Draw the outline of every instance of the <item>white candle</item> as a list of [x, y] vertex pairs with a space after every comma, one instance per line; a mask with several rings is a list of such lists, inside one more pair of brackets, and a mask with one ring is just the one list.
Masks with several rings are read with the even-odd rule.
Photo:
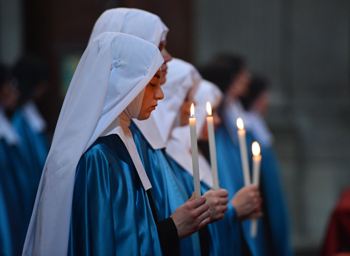
[[[253, 142], [252, 146], [253, 158], [253, 184], [258, 185], [259, 185], [260, 175], [260, 167], [261, 161], [260, 148], [259, 144], [257, 142]], [[257, 235], [257, 219], [255, 218], [251, 220], [251, 235], [252, 237], [256, 237]]]
[[194, 186], [195, 194], [195, 198], [199, 197], [201, 196], [200, 185], [199, 169], [198, 158], [197, 138], [196, 129], [196, 118], [194, 118], [194, 105], [192, 102], [191, 107], [191, 116], [189, 119], [190, 126], [191, 146], [192, 154], [193, 174]]
[[238, 134], [240, 149], [242, 166], [243, 170], [244, 185], [246, 186], [250, 185], [250, 177], [248, 160], [247, 147], [246, 143], [246, 139], [243, 121], [241, 118], [238, 118], [237, 120]]
[[216, 192], [219, 188], [219, 184], [217, 166], [216, 150], [215, 141], [214, 126], [213, 121], [212, 110], [210, 102], [207, 102], [207, 107], [206, 105], [208, 117], [206, 118], [207, 122], [208, 132], [209, 148], [210, 152], [210, 157], [212, 173], [213, 181], [213, 187]]

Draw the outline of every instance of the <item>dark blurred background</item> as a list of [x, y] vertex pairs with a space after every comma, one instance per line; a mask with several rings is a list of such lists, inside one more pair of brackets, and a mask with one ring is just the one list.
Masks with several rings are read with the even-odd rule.
[[0, 0], [0, 61], [8, 65], [13, 65], [19, 57], [25, 54], [35, 54], [45, 59], [51, 71], [50, 75], [51, 89], [39, 106], [53, 133], [65, 92], [78, 61], [86, 46], [95, 21], [104, 10], [116, 7], [134, 7], [150, 11], [160, 16], [170, 30], [167, 48], [172, 55], [200, 66], [210, 59], [215, 53], [224, 52], [238, 53], [246, 57], [250, 70], [268, 78], [272, 89], [271, 106], [266, 120], [275, 136], [275, 146], [282, 164], [282, 175], [292, 220], [294, 245], [298, 255], [316, 255], [323, 241], [331, 213], [341, 193], [350, 183], [350, 86], [349, 82], [350, 24], [350, 1], [346, 0], [223, 0], [217, 1], [199, 0], [47, 0]]

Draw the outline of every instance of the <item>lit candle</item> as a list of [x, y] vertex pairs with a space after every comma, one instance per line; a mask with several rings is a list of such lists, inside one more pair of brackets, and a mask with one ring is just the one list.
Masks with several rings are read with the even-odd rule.
[[238, 134], [240, 149], [242, 166], [243, 170], [244, 185], [247, 186], [249, 186], [251, 182], [250, 181], [250, 177], [248, 159], [247, 150], [246, 139], [243, 121], [241, 118], [238, 118], [237, 120]]
[[[260, 165], [261, 161], [260, 148], [259, 144], [257, 142], [253, 142], [252, 146], [253, 160], [253, 184], [258, 185], [259, 185], [260, 175]], [[257, 219], [255, 218], [251, 220], [251, 235], [252, 237], [256, 237], [257, 235]]]
[[196, 127], [196, 118], [194, 118], [194, 105], [192, 102], [191, 107], [191, 116], [189, 119], [190, 126], [191, 146], [192, 154], [193, 174], [194, 186], [195, 194], [195, 198], [199, 197], [201, 196], [200, 185], [199, 171], [198, 156], [197, 140]]
[[213, 187], [216, 192], [219, 188], [219, 184], [217, 167], [216, 148], [215, 143], [214, 126], [213, 121], [212, 110], [210, 102], [209, 103], [208, 101], [206, 106], [208, 117], [207, 115], [206, 121], [207, 119], [208, 134], [210, 157], [212, 173], [213, 181]]

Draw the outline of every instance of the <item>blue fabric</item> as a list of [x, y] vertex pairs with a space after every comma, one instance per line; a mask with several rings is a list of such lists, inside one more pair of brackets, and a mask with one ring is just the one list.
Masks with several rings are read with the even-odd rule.
[[77, 170], [73, 198], [69, 248], [69, 255], [162, 255], [157, 230], [146, 193], [142, 185], [130, 156], [124, 144], [117, 134], [99, 138], [81, 158]]
[[269, 222], [271, 232], [273, 247], [275, 255], [289, 256], [294, 255], [291, 239], [291, 234], [290, 221], [284, 192], [281, 180], [279, 162], [275, 153], [272, 147], [262, 147], [261, 150], [262, 159], [261, 164], [261, 189], [264, 195], [264, 201], [265, 209]]
[[[289, 225], [285, 223], [288, 218], [278, 172], [277, 166], [268, 160], [272, 157], [272, 153], [262, 148], [261, 154], [262, 154], [260, 189], [264, 201], [263, 206], [264, 217], [258, 220], [258, 233], [256, 238], [250, 237], [250, 220], [242, 221], [243, 235], [253, 256], [267, 256], [276, 255], [281, 256], [293, 255], [290, 242], [290, 234]], [[234, 143], [227, 130], [226, 126], [223, 124], [218, 127], [215, 135], [216, 139], [217, 155], [220, 186], [228, 190], [231, 198], [238, 190], [244, 186], [239, 146]], [[254, 139], [248, 131], [246, 135], [247, 144], [247, 148], [250, 149]], [[252, 164], [252, 155], [251, 150], [248, 151], [250, 162], [250, 167]]]
[[[241, 255], [240, 225], [238, 220], [236, 214], [234, 207], [229, 202], [228, 205], [229, 209], [225, 213], [225, 217], [221, 220], [217, 222], [208, 225], [210, 236], [210, 256], [218, 255], [216, 256], [235, 255]], [[188, 196], [190, 196], [194, 190], [193, 176], [185, 170], [174, 160], [167, 154], [167, 159], [179, 181], [183, 184]], [[204, 194], [211, 189], [206, 183], [202, 181], [201, 184], [201, 190], [202, 194]]]
[[[177, 208], [185, 203], [190, 198], [188, 196], [174, 174], [165, 157], [161, 150], [154, 150], [144, 137], [135, 124], [131, 121], [130, 129], [133, 135], [136, 146], [152, 186], [150, 190], [154, 201], [157, 213], [158, 219], [162, 220], [169, 217]], [[200, 246], [198, 234], [197, 232], [189, 237], [180, 239], [180, 251], [181, 255], [195, 256], [200, 255]]]
[[0, 141], [0, 217], [0, 255], [12, 256], [13, 255], [21, 255], [22, 250], [27, 229], [31, 215], [31, 207], [28, 208], [28, 201], [32, 200], [29, 204], [33, 205], [34, 198], [29, 197], [28, 187], [26, 184], [28, 178], [28, 174], [22, 163], [17, 147], [8, 145], [2, 138]]
[[15, 130], [20, 137], [21, 138], [19, 146], [19, 149], [23, 159], [25, 162], [28, 170], [31, 174], [30, 176], [30, 180], [28, 183], [31, 187], [32, 192], [35, 196], [40, 181], [41, 175], [49, 150], [49, 143], [47, 134], [45, 132], [41, 133], [35, 132], [30, 126], [26, 120], [22, 109], [18, 109], [14, 114], [12, 118], [12, 124]]

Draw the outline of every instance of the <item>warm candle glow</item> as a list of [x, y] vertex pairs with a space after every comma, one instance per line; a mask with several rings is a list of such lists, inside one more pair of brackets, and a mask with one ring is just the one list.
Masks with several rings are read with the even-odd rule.
[[192, 102], [190, 112], [192, 118], [194, 115], [194, 105]]
[[210, 116], [212, 115], [212, 110], [210, 102], [208, 101], [206, 105], [207, 114]]
[[259, 142], [254, 141], [256, 142], [253, 142], [252, 147], [252, 152], [254, 156], [258, 156], [260, 153], [260, 147], [258, 143]]
[[244, 127], [243, 120], [240, 118], [238, 118], [237, 121], [237, 126], [240, 130], [244, 129]]

